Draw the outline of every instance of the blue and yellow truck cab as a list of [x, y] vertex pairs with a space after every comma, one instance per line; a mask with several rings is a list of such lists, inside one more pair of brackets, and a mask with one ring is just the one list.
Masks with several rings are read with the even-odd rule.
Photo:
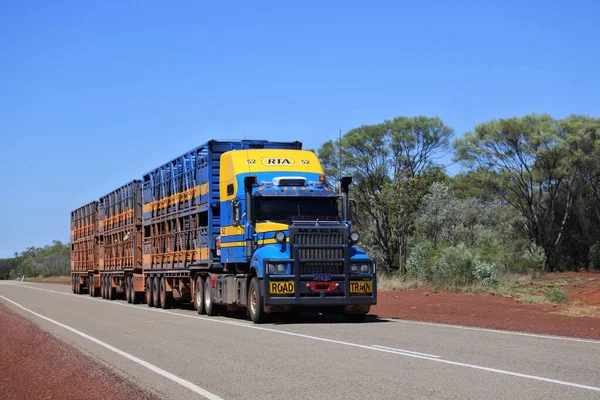
[[313, 152], [301, 150], [298, 141], [282, 148], [253, 148], [228, 151], [221, 154], [219, 189], [220, 196], [219, 235], [215, 240], [215, 249], [222, 268], [210, 268], [202, 288], [196, 287], [196, 306], [210, 314], [224, 306], [234, 305], [246, 307], [251, 318], [256, 323], [263, 321], [267, 312], [287, 312], [293, 308], [340, 313], [350, 320], [360, 320], [367, 314], [371, 305], [376, 303], [376, 262], [356, 246], [360, 236], [351, 230], [348, 193], [351, 178], [341, 178], [341, 196], [337, 195], [327, 182], [318, 159]]

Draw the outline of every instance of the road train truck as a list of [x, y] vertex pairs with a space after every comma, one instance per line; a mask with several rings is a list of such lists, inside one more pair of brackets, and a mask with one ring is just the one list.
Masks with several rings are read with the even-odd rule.
[[130, 302], [145, 301], [148, 306], [168, 308], [179, 302], [192, 302], [199, 314], [215, 315], [228, 310], [245, 310], [255, 324], [264, 321], [268, 314], [307, 310], [341, 314], [350, 321], [362, 320], [376, 300], [376, 262], [357, 246], [359, 235], [351, 229], [349, 190], [351, 177], [342, 177], [339, 183], [339, 196], [326, 179], [321, 165], [314, 152], [302, 150], [301, 142], [242, 141], [210, 141], [145, 174], [142, 180], [135, 180], [100, 199], [72, 212], [72, 231], [85, 228], [81, 234], [87, 253], [74, 255], [85, 259], [86, 263], [72, 262], [73, 290], [112, 299], [122, 296]]

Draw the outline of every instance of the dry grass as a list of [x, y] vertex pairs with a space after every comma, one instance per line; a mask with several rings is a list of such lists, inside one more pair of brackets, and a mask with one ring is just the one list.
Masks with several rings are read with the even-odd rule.
[[35, 278], [25, 278], [24, 280], [27, 282], [36, 282], [40, 283], [49, 282], [53, 282], [70, 283], [71, 281], [71, 277], [69, 276], [53, 276], [55, 277]]
[[403, 290], [407, 290], [416, 289], [426, 285], [424, 283], [416, 279], [410, 278], [403, 278], [396, 274], [388, 275], [380, 274], [382, 275], [378, 275], [377, 284], [377, 289], [382, 291]]
[[522, 303], [535, 304], [550, 303], [550, 302], [547, 297], [543, 296], [535, 295], [521, 295], [515, 300], [518, 302]]
[[600, 307], [596, 306], [591, 306], [586, 304], [582, 302], [576, 302], [568, 306], [560, 312], [561, 314], [578, 317], [587, 317], [600, 318]]

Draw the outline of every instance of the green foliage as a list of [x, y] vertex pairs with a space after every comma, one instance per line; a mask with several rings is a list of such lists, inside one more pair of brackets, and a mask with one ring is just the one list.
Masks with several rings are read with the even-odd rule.
[[448, 247], [444, 249], [439, 259], [434, 266], [434, 282], [441, 283], [447, 285], [461, 286], [468, 285], [474, 282], [475, 278], [474, 274], [475, 264], [475, 258], [473, 253], [462, 243], [457, 246]]
[[[35, 247], [30, 247], [20, 253], [16, 253], [14, 258], [2, 260], [0, 260], [0, 279], [7, 279], [11, 277], [19, 277], [23, 275], [27, 277], [34, 277], [39, 274], [41, 277], [70, 275], [70, 251], [69, 244], [63, 244], [62, 242], [55, 240], [52, 245], [47, 245], [41, 248]], [[3, 273], [3, 265], [11, 269], [5, 268]]]
[[[354, 223], [362, 232], [362, 244], [369, 252], [380, 255], [380, 265], [388, 272], [400, 269], [406, 255], [408, 237], [414, 229], [414, 222], [421, 198], [425, 195], [430, 184], [447, 178], [443, 170], [435, 164], [435, 160], [449, 149], [449, 140], [453, 131], [438, 118], [419, 117], [400, 117], [374, 125], [365, 125], [351, 130], [344, 135], [341, 141], [334, 140], [324, 143], [319, 150], [318, 154], [330, 182], [336, 182], [341, 175], [351, 175], [354, 179], [353, 195], [357, 203], [357, 214]], [[339, 155], [340, 145], [343, 150], [341, 171], [339, 163]]]
[[568, 297], [565, 291], [564, 290], [555, 288], [546, 294], [547, 299], [552, 302], [555, 303], [564, 303], [568, 301]]
[[600, 269], [600, 243], [597, 243], [591, 246], [589, 253], [589, 269]]
[[418, 278], [428, 282], [432, 282], [436, 280], [437, 276], [436, 265], [440, 252], [435, 250], [432, 244], [427, 241], [421, 241], [414, 244], [407, 258], [406, 265], [407, 274], [412, 277]]
[[[474, 130], [455, 142], [455, 157], [474, 171], [486, 171], [484, 182], [500, 198], [515, 209], [524, 219], [525, 232], [532, 241], [545, 252], [545, 262], [549, 269], [556, 269], [557, 252], [567, 234], [575, 200], [588, 180], [593, 188], [593, 172], [598, 163], [598, 143], [600, 124], [598, 119], [581, 116], [573, 116], [561, 121], [555, 120], [548, 115], [537, 115], [533, 114], [520, 118], [493, 120], [477, 125]], [[600, 221], [600, 209], [597, 215]]]
[[496, 286], [499, 282], [497, 274], [497, 267], [493, 264], [478, 260], [475, 263], [473, 274], [476, 281], [481, 282], [485, 286]]

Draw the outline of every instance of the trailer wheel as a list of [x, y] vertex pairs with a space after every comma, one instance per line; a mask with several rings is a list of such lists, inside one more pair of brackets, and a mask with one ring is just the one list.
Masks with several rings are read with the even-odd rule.
[[114, 300], [116, 297], [116, 288], [113, 288], [112, 285], [112, 280], [110, 276], [107, 276], [107, 280], [106, 278], [107, 283], [108, 299], [110, 300]]
[[108, 295], [106, 277], [108, 276], [104, 275], [102, 277], [102, 287], [103, 299], [108, 299]]
[[160, 277], [156, 276], [158, 277], [154, 277], [153, 282], [153, 301], [154, 307], [161, 308], [161, 300], [159, 295], [160, 293]]
[[202, 276], [198, 275], [195, 282], [195, 307], [199, 315], [201, 315], [205, 313], [204, 290], [204, 281]]
[[152, 277], [148, 276], [146, 280], [145, 294], [146, 300], [148, 307], [152, 307], [154, 305], [153, 298], [153, 281]]
[[76, 294], [80, 294], [81, 287], [80, 282], [80, 278], [78, 274], [76, 281]]
[[167, 278], [163, 276], [161, 279], [160, 284], [160, 302], [163, 309], [167, 309], [171, 308], [173, 301], [173, 293], [167, 291]]
[[72, 275], [72, 293], [75, 294], [75, 275]]
[[214, 304], [212, 300], [212, 292], [211, 281], [210, 277], [206, 277], [204, 285], [204, 305], [207, 316], [213, 316], [218, 315], [222, 308], [218, 305]]
[[94, 276], [92, 275], [90, 275], [88, 281], [88, 294], [92, 297], [96, 296], [95, 295], [94, 280]]
[[134, 304], [138, 304], [139, 302], [139, 298], [140, 296], [135, 292], [135, 288], [134, 277], [132, 276], [130, 276], [130, 295], [131, 303]]
[[251, 320], [257, 324], [264, 322], [265, 320], [263, 297], [260, 291], [260, 286], [259, 281], [257, 277], [253, 277], [250, 284], [248, 294], [248, 299], [247, 304]]
[[125, 298], [127, 303], [132, 303], [131, 299], [130, 286], [130, 276], [126, 276], [125, 279], [126, 282], [125, 283], [126, 288], [125, 289]]

